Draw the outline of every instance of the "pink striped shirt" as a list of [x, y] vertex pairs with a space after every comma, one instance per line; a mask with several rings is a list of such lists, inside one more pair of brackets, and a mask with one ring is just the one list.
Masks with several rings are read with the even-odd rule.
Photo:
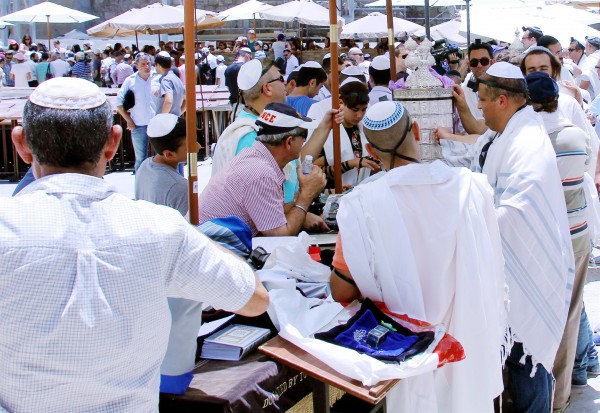
[[287, 223], [283, 207], [284, 203], [283, 189], [282, 185], [285, 180], [285, 175], [265, 145], [257, 141], [249, 148], [244, 149], [227, 164], [220, 173], [212, 177], [209, 183], [199, 198], [199, 216], [200, 224], [215, 218], [230, 216], [236, 216], [243, 220], [250, 228], [254, 236], [260, 232], [280, 227]]

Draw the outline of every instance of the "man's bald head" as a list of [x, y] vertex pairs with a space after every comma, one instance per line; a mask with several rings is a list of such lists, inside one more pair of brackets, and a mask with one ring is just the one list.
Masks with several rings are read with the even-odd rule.
[[420, 161], [420, 151], [418, 143], [419, 137], [419, 132], [417, 124], [413, 122], [408, 111], [397, 101], [386, 101], [377, 103], [368, 109], [363, 120], [364, 132], [369, 143], [367, 147], [370, 153], [380, 159], [385, 165], [388, 170], [401, 165]]

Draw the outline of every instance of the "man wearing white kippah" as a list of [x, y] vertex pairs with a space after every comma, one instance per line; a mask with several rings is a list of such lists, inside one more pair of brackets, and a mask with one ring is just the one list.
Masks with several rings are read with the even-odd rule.
[[71, 78], [54, 78], [42, 83], [30, 96], [24, 108], [23, 126], [12, 129], [13, 141], [22, 159], [31, 165], [37, 180], [13, 198], [5, 198], [0, 213], [0, 307], [3, 323], [0, 339], [0, 405], [2, 410], [28, 412], [107, 412], [158, 411], [159, 369], [167, 347], [171, 318], [167, 304], [167, 296], [209, 303], [216, 307], [252, 316], [263, 313], [268, 305], [268, 294], [246, 263], [218, 247], [186, 222], [179, 212], [171, 208], [128, 199], [102, 178], [108, 162], [118, 150], [122, 130], [112, 125], [113, 113], [104, 93], [92, 82]]
[[469, 155], [472, 170], [486, 174], [490, 183], [495, 190], [495, 205], [502, 238], [510, 305], [508, 320], [514, 345], [506, 363], [509, 375], [508, 389], [517, 412], [550, 412], [553, 383], [552, 370], [557, 350], [563, 334], [570, 302], [575, 268], [565, 201], [555, 153], [542, 120], [527, 103], [527, 87], [522, 73], [517, 67], [505, 62], [498, 62], [491, 66], [479, 79], [479, 107], [482, 111], [488, 131], [481, 136], [473, 146]]
[[[401, 380], [386, 396], [388, 412], [493, 412], [493, 399], [503, 391], [500, 352], [506, 326], [504, 306], [504, 276], [500, 234], [494, 212], [492, 189], [483, 175], [473, 173], [465, 168], [452, 168], [439, 161], [429, 164], [420, 163], [419, 128], [405, 108], [397, 101], [378, 102], [368, 109], [363, 120], [364, 131], [368, 141], [366, 147], [372, 157], [382, 162], [388, 172], [377, 180], [357, 186], [352, 192], [342, 198], [337, 217], [340, 233], [336, 247], [331, 278], [332, 295], [338, 301], [351, 301], [361, 296], [385, 303], [390, 311], [434, 324], [444, 324], [448, 333], [458, 339], [464, 348], [466, 359], [431, 372]], [[436, 251], [435, 259], [431, 259], [431, 251]]]

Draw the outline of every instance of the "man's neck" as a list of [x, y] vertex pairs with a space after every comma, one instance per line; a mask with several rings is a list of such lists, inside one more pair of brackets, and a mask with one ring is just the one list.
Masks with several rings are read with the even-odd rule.
[[146, 80], [150, 77], [150, 73], [152, 72], [146, 72], [148, 73], [139, 71], [137, 72], [140, 77], [145, 80]]
[[300, 86], [302, 87], [296, 86], [290, 94], [289, 96], [292, 97], [300, 96], [304, 96], [311, 97], [309, 96], [308, 95], [308, 86]]
[[[260, 98], [257, 100], [246, 104], [247, 107], [244, 109], [248, 111], [248, 112], [258, 116], [262, 113], [265, 107], [268, 102], [263, 102]], [[256, 113], [252, 112], [254, 110]], [[253, 110], [250, 110], [250, 108], [253, 109]]]
[[177, 169], [179, 162], [166, 159], [163, 155], [157, 154], [151, 159], [155, 162], [161, 164], [167, 165], [173, 168], [173, 169]]

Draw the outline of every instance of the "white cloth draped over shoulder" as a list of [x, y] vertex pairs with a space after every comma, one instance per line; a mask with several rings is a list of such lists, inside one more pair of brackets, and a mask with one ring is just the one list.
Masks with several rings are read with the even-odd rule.
[[[540, 116], [528, 105], [513, 115], [502, 134], [496, 137], [489, 148], [483, 171], [495, 191], [494, 199], [502, 241], [510, 303], [508, 318], [509, 325], [517, 340], [523, 342], [526, 353], [532, 355], [534, 363], [538, 362], [551, 372], [558, 345], [563, 334], [572, 291], [574, 272], [574, 261], [563, 191], [556, 161], [556, 156]], [[495, 136], [496, 132], [488, 130], [473, 146], [472, 170], [481, 171], [479, 156], [482, 146]]]
[[395, 412], [493, 412], [493, 399], [503, 390], [501, 352], [506, 326], [504, 267], [499, 230], [495, 215], [492, 190], [483, 175], [473, 173], [465, 168], [451, 168], [438, 161], [431, 164], [414, 164], [393, 169], [374, 182], [359, 186], [342, 199], [337, 217], [345, 260], [363, 296], [385, 303], [391, 311], [435, 324], [444, 323], [449, 333], [459, 340], [465, 349], [466, 359], [435, 371], [401, 381], [388, 395], [388, 410]]
[[231, 161], [236, 154], [236, 150], [240, 140], [249, 133], [253, 131], [258, 131], [258, 127], [255, 123], [255, 119], [247, 118], [238, 118], [223, 131], [219, 138], [213, 157], [212, 172], [212, 176], [217, 175], [227, 163]]

